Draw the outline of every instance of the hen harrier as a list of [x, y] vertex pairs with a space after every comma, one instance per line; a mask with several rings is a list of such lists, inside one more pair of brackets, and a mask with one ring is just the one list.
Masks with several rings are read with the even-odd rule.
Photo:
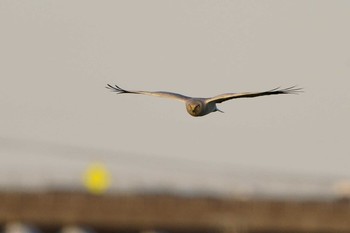
[[246, 98], [262, 96], [268, 95], [287, 94], [295, 94], [299, 93], [302, 89], [295, 86], [283, 89], [277, 88], [268, 91], [260, 92], [229, 93], [223, 94], [214, 97], [208, 98], [196, 98], [190, 97], [175, 93], [169, 92], [158, 91], [154, 92], [148, 91], [131, 91], [125, 90], [116, 85], [114, 86], [107, 84], [107, 86], [105, 87], [118, 94], [128, 93], [135, 94], [142, 94], [146, 95], [162, 97], [175, 99], [180, 101], [185, 102], [186, 106], [187, 112], [194, 117], [203, 116], [216, 111], [223, 112], [217, 108], [216, 104], [221, 103], [228, 100], [238, 98]]

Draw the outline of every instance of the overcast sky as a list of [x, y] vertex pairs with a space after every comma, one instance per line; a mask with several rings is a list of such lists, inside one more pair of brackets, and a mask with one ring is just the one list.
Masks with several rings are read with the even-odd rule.
[[[133, 1], [92, 1], [78, 0], [48, 1], [44, 0], [32, 1], [2, 0], [0, 4], [0, 81], [0, 139], [24, 140], [97, 149], [173, 159], [183, 159], [194, 162], [198, 161], [259, 170], [300, 174], [340, 176], [350, 176], [350, 151], [349, 147], [350, 129], [350, 80], [350, 1]], [[117, 84], [126, 89], [156, 91], [160, 90], [176, 92], [191, 96], [208, 97], [227, 92], [262, 91], [278, 87], [298, 86], [304, 88], [304, 93], [297, 95], [270, 96], [251, 99], [238, 99], [223, 103], [217, 106], [226, 113], [213, 113], [197, 119], [188, 115], [183, 104], [173, 100], [137, 95], [117, 95], [105, 89], [106, 83]], [[3, 167], [10, 159], [4, 146], [0, 155]], [[27, 162], [34, 157], [21, 157], [23, 164]]]

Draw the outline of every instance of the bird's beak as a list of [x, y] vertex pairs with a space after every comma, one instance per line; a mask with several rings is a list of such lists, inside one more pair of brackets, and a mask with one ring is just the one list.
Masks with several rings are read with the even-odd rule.
[[222, 113], [224, 113], [224, 112], [218, 109], [215, 110], [218, 111]]

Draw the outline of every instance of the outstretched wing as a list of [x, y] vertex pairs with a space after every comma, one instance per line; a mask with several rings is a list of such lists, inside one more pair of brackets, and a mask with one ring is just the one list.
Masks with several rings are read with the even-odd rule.
[[228, 100], [238, 98], [250, 98], [255, 97], [268, 95], [287, 94], [297, 94], [302, 91], [302, 88], [298, 88], [295, 86], [287, 88], [283, 89], [277, 88], [267, 91], [261, 92], [255, 92], [235, 93], [229, 93], [223, 94], [210, 98], [209, 98], [205, 101], [208, 103], [210, 102], [221, 103]]
[[146, 91], [130, 91], [123, 89], [116, 85], [114, 86], [107, 84], [106, 88], [111, 90], [112, 91], [117, 93], [118, 94], [128, 93], [135, 94], [140, 94], [152, 96], [168, 98], [175, 99], [184, 102], [189, 99], [191, 98], [180, 94], [169, 92], [158, 91], [154, 92]]

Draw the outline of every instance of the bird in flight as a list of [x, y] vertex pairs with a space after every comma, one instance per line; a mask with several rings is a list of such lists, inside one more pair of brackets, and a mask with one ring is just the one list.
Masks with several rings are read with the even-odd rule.
[[254, 92], [232, 93], [227, 93], [208, 98], [197, 98], [185, 96], [177, 93], [168, 92], [160, 91], [131, 91], [123, 89], [116, 85], [113, 86], [109, 84], [105, 87], [118, 94], [130, 93], [131, 94], [140, 94], [159, 97], [169, 98], [178, 100], [185, 103], [187, 112], [192, 116], [197, 117], [206, 115], [212, 112], [224, 112], [217, 108], [216, 104], [218, 104], [228, 100], [239, 98], [249, 98], [263, 96], [267, 95], [290, 94], [297, 94], [303, 90], [295, 86], [290, 87], [285, 89], [277, 88], [268, 91], [258, 92]]

